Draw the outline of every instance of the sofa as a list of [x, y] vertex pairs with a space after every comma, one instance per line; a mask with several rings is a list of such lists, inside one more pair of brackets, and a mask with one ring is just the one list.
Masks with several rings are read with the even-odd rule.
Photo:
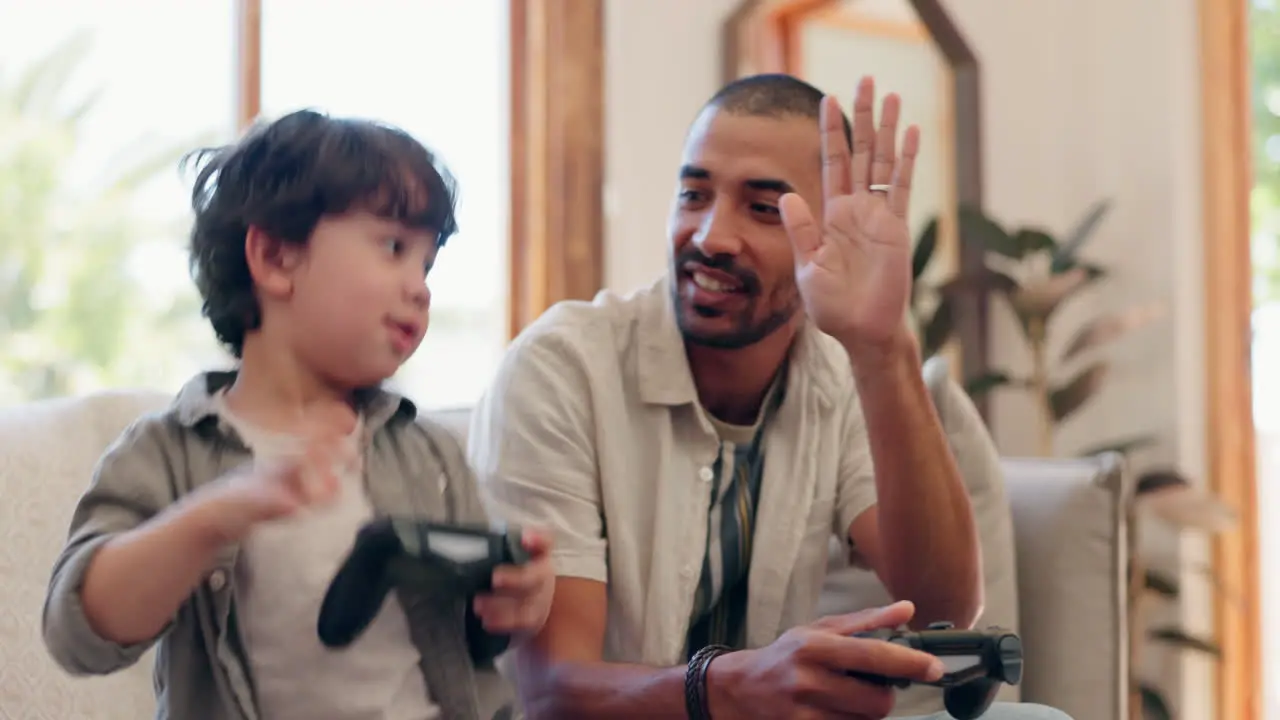
[[[998, 458], [966, 396], [948, 378], [944, 364], [925, 368], [926, 378], [972, 494], [987, 550], [987, 605], [981, 622], [1010, 626], [1019, 631], [1025, 644], [1025, 672], [1020, 686], [1004, 689], [1002, 697], [1056, 706], [1079, 720], [1124, 720], [1127, 692], [1125, 598], [1126, 538], [1125, 509], [1131, 498], [1128, 476], [1115, 456], [1067, 460]], [[40, 616], [49, 570], [64, 540], [70, 512], [86, 486], [97, 458], [132, 419], [165, 406], [169, 398], [156, 393], [116, 391], [0, 409], [0, 624], [0, 720], [135, 720], [153, 716], [150, 654], [129, 670], [104, 678], [70, 678], [50, 660], [41, 641]], [[819, 612], [841, 612], [883, 601], [884, 591], [872, 573], [841, 565], [839, 553], [833, 553], [831, 572]], [[900, 695], [899, 712], [906, 714], [942, 707], [936, 691], [917, 687]], [[433, 414], [465, 439], [468, 413], [448, 410]]]

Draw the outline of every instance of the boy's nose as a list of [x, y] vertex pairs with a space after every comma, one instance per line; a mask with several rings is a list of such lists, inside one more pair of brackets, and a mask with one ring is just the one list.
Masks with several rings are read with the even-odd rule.
[[417, 309], [424, 310], [428, 308], [430, 303], [431, 293], [429, 288], [425, 282], [417, 282], [411, 285], [409, 292], [409, 299]]

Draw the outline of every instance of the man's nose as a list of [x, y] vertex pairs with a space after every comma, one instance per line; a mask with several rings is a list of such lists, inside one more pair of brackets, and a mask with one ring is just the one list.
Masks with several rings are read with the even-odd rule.
[[740, 253], [742, 243], [737, 222], [729, 208], [718, 202], [702, 217], [701, 222], [692, 240], [703, 254], [709, 257], [720, 255], [736, 255]]

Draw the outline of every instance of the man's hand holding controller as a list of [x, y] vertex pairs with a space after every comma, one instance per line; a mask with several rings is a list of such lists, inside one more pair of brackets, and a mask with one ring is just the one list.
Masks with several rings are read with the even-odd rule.
[[298, 427], [305, 440], [298, 452], [255, 463], [211, 482], [134, 529], [118, 534], [102, 546], [87, 569], [81, 594], [87, 619], [96, 632], [106, 639], [126, 645], [147, 641], [157, 636], [206, 575], [223, 546], [241, 541], [259, 524], [288, 517], [303, 508], [322, 505], [335, 499], [340, 491], [338, 476], [349, 464], [359, 462], [358, 448], [351, 438], [357, 420], [353, 411], [345, 406], [337, 405], [313, 412]]
[[894, 688], [869, 683], [846, 676], [848, 670], [931, 683], [942, 677], [945, 668], [940, 660], [924, 652], [878, 640], [853, 637], [854, 633], [903, 626], [913, 617], [914, 605], [903, 601], [890, 606], [824, 618], [809, 625], [791, 629], [772, 644], [763, 648], [728, 653], [715, 658], [707, 668], [708, 707], [712, 718], [767, 718], [880, 720], [893, 712]]

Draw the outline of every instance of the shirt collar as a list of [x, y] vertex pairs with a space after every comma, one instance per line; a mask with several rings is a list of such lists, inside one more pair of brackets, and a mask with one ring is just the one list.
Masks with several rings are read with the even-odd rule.
[[[174, 401], [172, 408], [174, 415], [180, 424], [192, 428], [217, 415], [216, 394], [232, 384], [237, 376], [237, 370], [207, 372], [196, 375], [181, 388]], [[393, 392], [380, 388], [372, 388], [357, 392], [357, 403], [364, 416], [364, 421], [367, 431], [376, 431], [394, 419], [404, 419], [413, 420], [417, 414], [416, 406], [408, 399]]]

